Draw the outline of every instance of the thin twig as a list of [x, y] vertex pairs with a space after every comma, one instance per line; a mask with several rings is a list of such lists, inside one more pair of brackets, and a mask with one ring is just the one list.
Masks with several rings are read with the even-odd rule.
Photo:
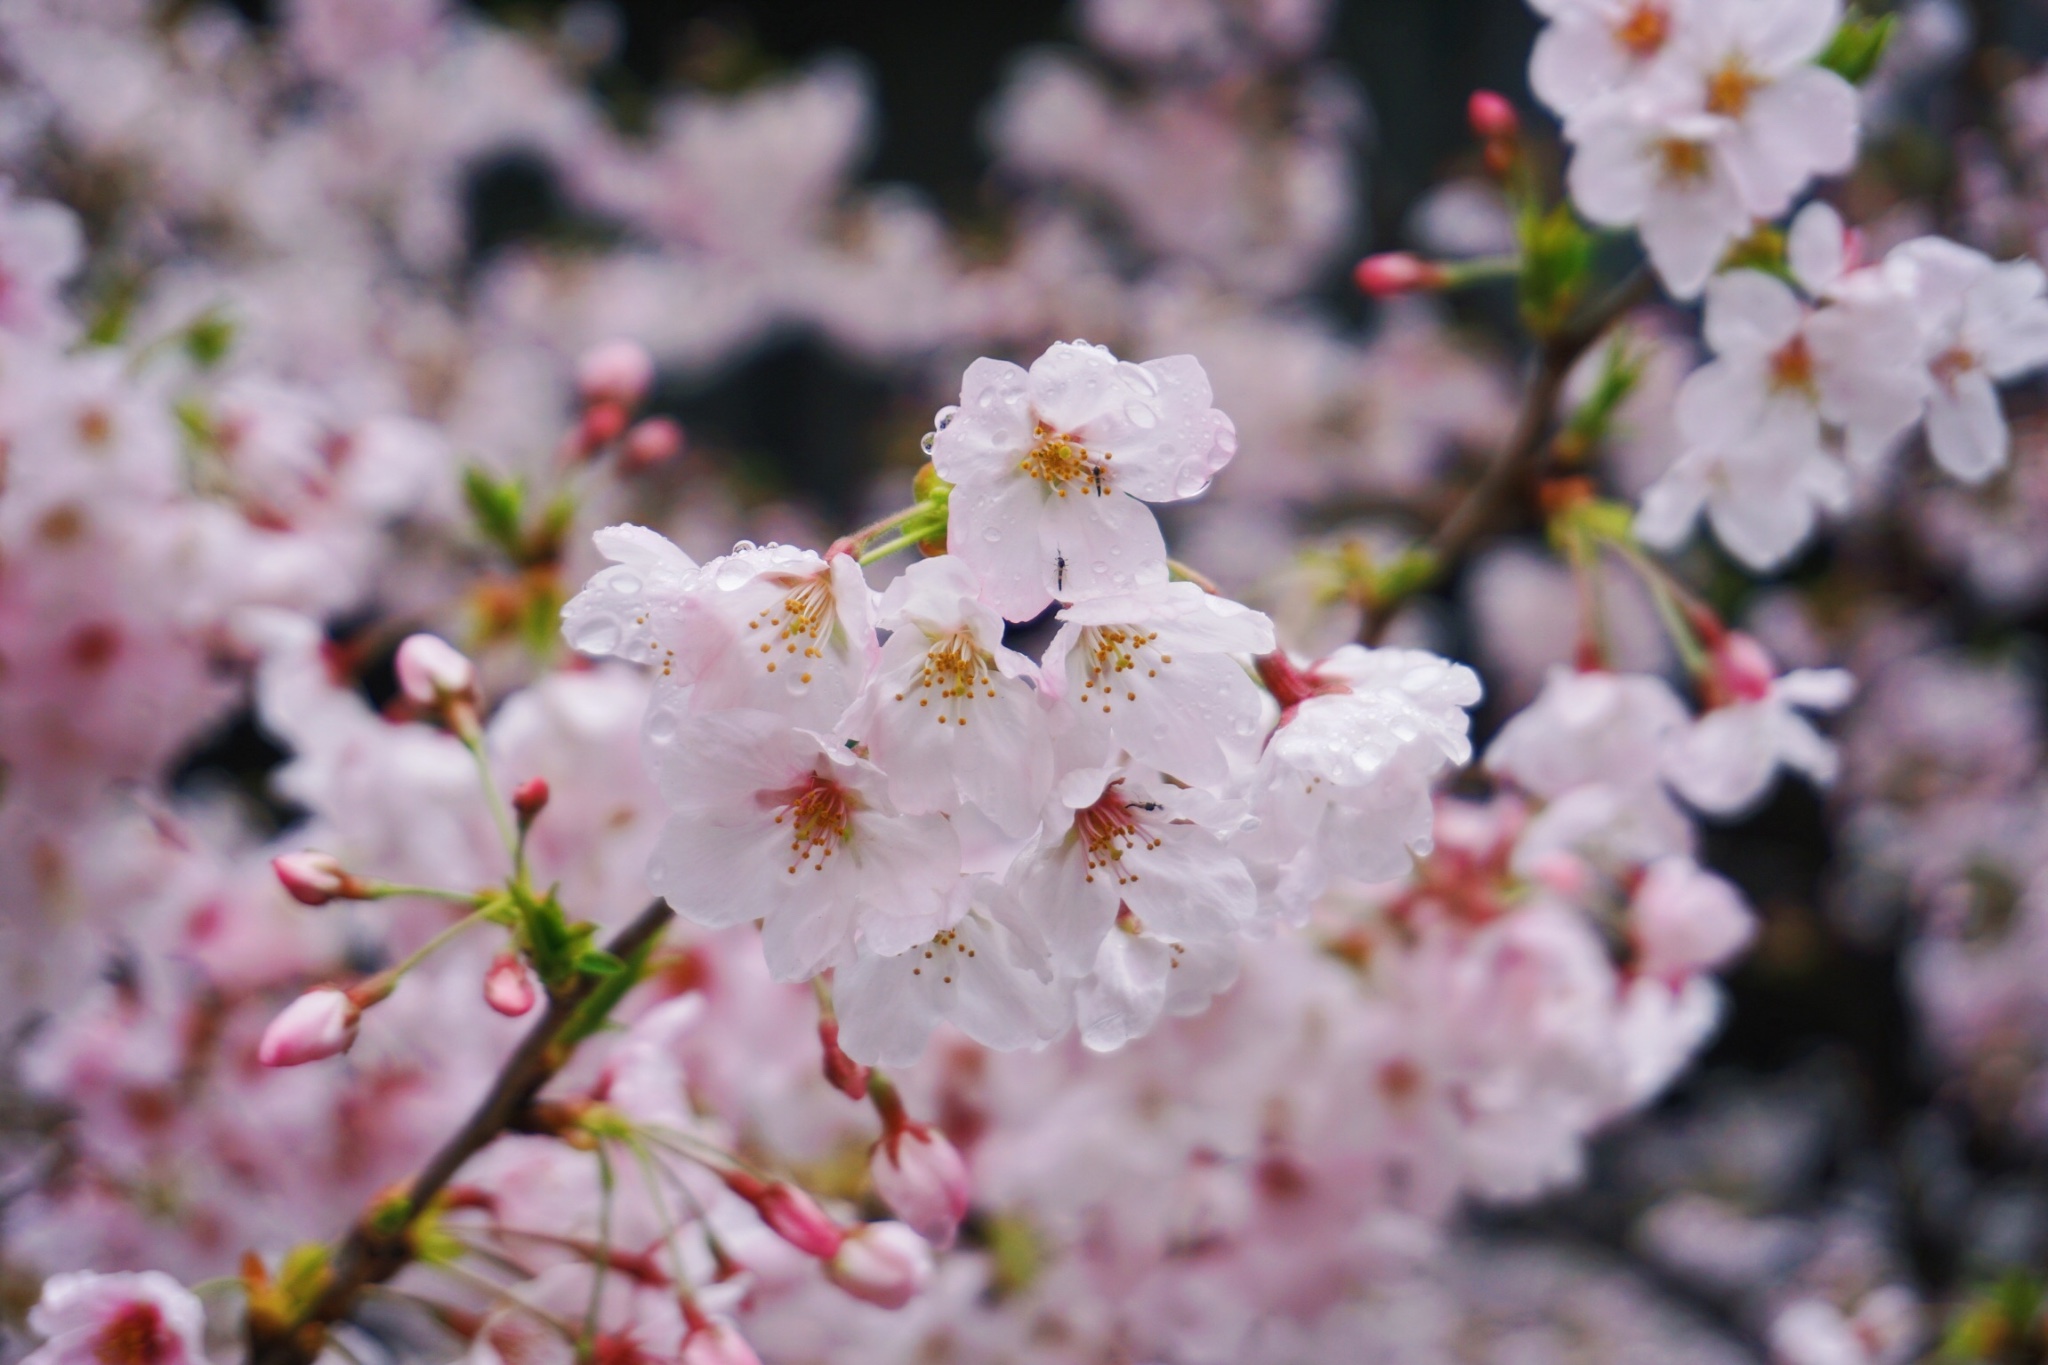
[[[1647, 268], [1640, 267], [1578, 321], [1540, 342], [1532, 375], [1512, 432], [1495, 461], [1456, 505], [1424, 546], [1434, 567], [1430, 581], [1440, 581], [1460, 563], [1506, 508], [1515, 493], [1527, 484], [1547, 446], [1560, 399], [1574, 367], [1619, 319], [1654, 296], [1655, 280]], [[1362, 644], [1377, 645], [1406, 599], [1369, 603], [1359, 634]]]
[[[550, 1000], [546, 1013], [509, 1058], [469, 1119], [443, 1145], [408, 1186], [408, 1215], [395, 1230], [377, 1228], [369, 1216], [357, 1224], [335, 1256], [327, 1288], [293, 1323], [267, 1324], [251, 1318], [248, 1365], [312, 1365], [327, 1341], [327, 1328], [349, 1316], [367, 1286], [387, 1281], [412, 1260], [414, 1227], [470, 1157], [504, 1133], [567, 1060], [571, 1050], [561, 1045], [561, 1036], [603, 979], [586, 974]], [[613, 956], [627, 960], [666, 928], [674, 913], [662, 900], [651, 903], [606, 946]]]

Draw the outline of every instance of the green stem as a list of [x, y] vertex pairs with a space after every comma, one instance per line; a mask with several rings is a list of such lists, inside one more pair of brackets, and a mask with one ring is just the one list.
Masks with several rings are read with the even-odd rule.
[[599, 1167], [601, 1191], [599, 1214], [598, 1254], [595, 1259], [591, 1292], [585, 1314], [582, 1339], [578, 1347], [579, 1356], [588, 1359], [594, 1354], [603, 1291], [609, 1270], [612, 1251], [612, 1216], [615, 1181], [611, 1163], [601, 1139], [593, 1151]]
[[480, 733], [463, 733], [461, 739], [476, 765], [485, 797], [501, 839], [515, 864], [515, 869], [523, 876], [524, 853], [523, 840], [517, 830], [510, 809], [496, 783]]
[[891, 539], [883, 544], [868, 550], [859, 557], [858, 562], [862, 567], [868, 566], [897, 552], [920, 544], [926, 537], [919, 535], [902, 535]]
[[375, 900], [402, 897], [431, 899], [460, 904], [476, 905], [480, 899], [479, 895], [440, 888], [405, 884], [377, 882], [372, 884], [360, 899]]
[[484, 911], [478, 910], [444, 929], [422, 946], [385, 973], [391, 986], [395, 986], [407, 974], [438, 950], [470, 928], [488, 918]]

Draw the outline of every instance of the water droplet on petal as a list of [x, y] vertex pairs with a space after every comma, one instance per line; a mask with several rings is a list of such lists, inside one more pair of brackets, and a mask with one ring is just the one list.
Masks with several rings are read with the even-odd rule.
[[641, 592], [643, 586], [640, 580], [630, 573], [615, 573], [609, 577], [607, 585], [611, 592], [621, 596], [634, 596]]
[[1148, 397], [1160, 393], [1160, 385], [1156, 377], [1141, 365], [1124, 361], [1118, 368], [1119, 375], [1130, 388]]
[[676, 719], [672, 712], [665, 711], [651, 713], [646, 722], [645, 735], [648, 741], [657, 745], [664, 745], [674, 742], [678, 732]]
[[1125, 417], [1134, 426], [1141, 430], [1150, 430], [1158, 424], [1158, 414], [1150, 405], [1139, 403], [1131, 403], [1125, 409]]
[[960, 413], [960, 409], [956, 404], [940, 409], [935, 418], [935, 425], [938, 430], [945, 430]]
[[936, 432], [927, 432], [921, 439], [920, 444], [922, 450], [928, 457], [934, 453], [936, 441]]
[[616, 622], [604, 616], [585, 616], [570, 625], [570, 643], [579, 651], [592, 654], [608, 654], [618, 647], [621, 633]]

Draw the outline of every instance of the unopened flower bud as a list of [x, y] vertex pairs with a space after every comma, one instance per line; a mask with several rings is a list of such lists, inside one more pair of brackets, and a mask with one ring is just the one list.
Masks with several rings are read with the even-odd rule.
[[636, 468], [650, 468], [667, 462], [681, 453], [686, 443], [685, 431], [678, 423], [668, 417], [652, 417], [635, 424], [626, 434], [623, 453], [626, 463]]
[[643, 400], [653, 383], [655, 368], [652, 358], [644, 347], [633, 341], [618, 340], [602, 344], [585, 353], [578, 364], [577, 379], [579, 395], [586, 406], [607, 402], [629, 410]]
[[264, 1033], [258, 1047], [258, 1059], [263, 1065], [277, 1067], [300, 1065], [347, 1051], [356, 1038], [361, 1010], [345, 991], [323, 986], [302, 994], [274, 1019]]
[[578, 424], [576, 439], [578, 451], [586, 457], [615, 440], [626, 430], [630, 413], [624, 406], [610, 402], [597, 402], [586, 408]]
[[831, 1085], [849, 1098], [857, 1101], [867, 1097], [871, 1068], [855, 1061], [842, 1050], [838, 1042], [839, 1026], [834, 1018], [820, 1020], [819, 1027], [824, 1076]]
[[735, 1327], [723, 1321], [706, 1320], [690, 1328], [680, 1351], [679, 1365], [760, 1365], [759, 1358]]
[[515, 954], [506, 952], [494, 958], [485, 975], [483, 990], [485, 1000], [494, 1011], [509, 1017], [517, 1017], [529, 1012], [536, 1000], [536, 993], [530, 976], [523, 961]]
[[729, 1188], [750, 1202], [769, 1228], [789, 1243], [807, 1254], [823, 1259], [833, 1256], [847, 1237], [846, 1231], [805, 1191], [782, 1182], [764, 1182], [743, 1172], [729, 1172], [724, 1177]]
[[889, 1309], [901, 1308], [926, 1287], [933, 1273], [932, 1249], [914, 1230], [900, 1222], [869, 1223], [848, 1235], [825, 1267], [828, 1278], [843, 1291], [861, 1300]]
[[1468, 121], [1475, 135], [1485, 140], [1510, 139], [1519, 136], [1521, 129], [1519, 116], [1511, 103], [1499, 93], [1487, 90], [1478, 90], [1472, 95], [1468, 103]]
[[476, 685], [476, 671], [473, 662], [438, 636], [422, 633], [410, 636], [399, 645], [394, 664], [401, 691], [412, 703], [425, 708], [438, 707], [454, 699], [471, 697]]
[[1365, 294], [1377, 298], [1386, 298], [1406, 293], [1441, 289], [1448, 281], [1448, 274], [1442, 267], [1423, 260], [1409, 253], [1386, 253], [1367, 257], [1359, 262], [1354, 273], [1355, 283]]
[[963, 1158], [942, 1132], [920, 1125], [907, 1125], [900, 1131], [886, 1136], [874, 1146], [870, 1159], [870, 1175], [878, 1195], [900, 1219], [933, 1245], [941, 1249], [951, 1246], [969, 1204], [970, 1182]]
[[1713, 690], [1721, 702], [1756, 702], [1768, 697], [1777, 674], [1774, 663], [1760, 643], [1747, 634], [1729, 630], [1713, 646], [1711, 661]]
[[545, 808], [550, 798], [551, 790], [545, 779], [536, 777], [519, 786], [512, 795], [512, 807], [522, 827], [530, 826]]
[[1538, 858], [1529, 870], [1530, 879], [1569, 902], [1582, 903], [1591, 895], [1594, 884], [1594, 871], [1590, 864], [1576, 854], [1565, 850], [1554, 850]]
[[336, 899], [361, 898], [365, 886], [349, 874], [336, 859], [327, 854], [309, 850], [280, 856], [272, 860], [272, 867], [281, 884], [294, 899], [309, 906], [322, 906]]

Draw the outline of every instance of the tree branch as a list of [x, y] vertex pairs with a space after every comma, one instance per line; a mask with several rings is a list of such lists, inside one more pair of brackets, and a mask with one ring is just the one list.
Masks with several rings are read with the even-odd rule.
[[[413, 1234], [421, 1218], [470, 1157], [508, 1130], [568, 1059], [574, 1047], [562, 1045], [562, 1035], [604, 978], [584, 973], [569, 988], [551, 996], [546, 1012], [506, 1061], [493, 1084], [467, 1121], [446, 1141], [408, 1185], [406, 1217], [396, 1229], [379, 1228], [371, 1214], [354, 1226], [333, 1261], [329, 1281], [316, 1299], [291, 1323], [263, 1322], [253, 1313], [248, 1326], [249, 1365], [312, 1365], [325, 1345], [327, 1328], [349, 1316], [365, 1289], [393, 1278], [414, 1256]], [[675, 914], [662, 900], [656, 900], [615, 936], [606, 949], [617, 958], [630, 959], [665, 929]]]
[[[1535, 471], [1556, 418], [1556, 408], [1573, 368], [1619, 319], [1654, 296], [1655, 279], [1647, 267], [1640, 267], [1574, 324], [1540, 341], [1534, 369], [1512, 432], [1501, 453], [1437, 528], [1424, 547], [1433, 566], [1428, 582], [1440, 581], [1465, 558]], [[1377, 646], [1406, 597], [1368, 603], [1358, 637], [1362, 643]]]

